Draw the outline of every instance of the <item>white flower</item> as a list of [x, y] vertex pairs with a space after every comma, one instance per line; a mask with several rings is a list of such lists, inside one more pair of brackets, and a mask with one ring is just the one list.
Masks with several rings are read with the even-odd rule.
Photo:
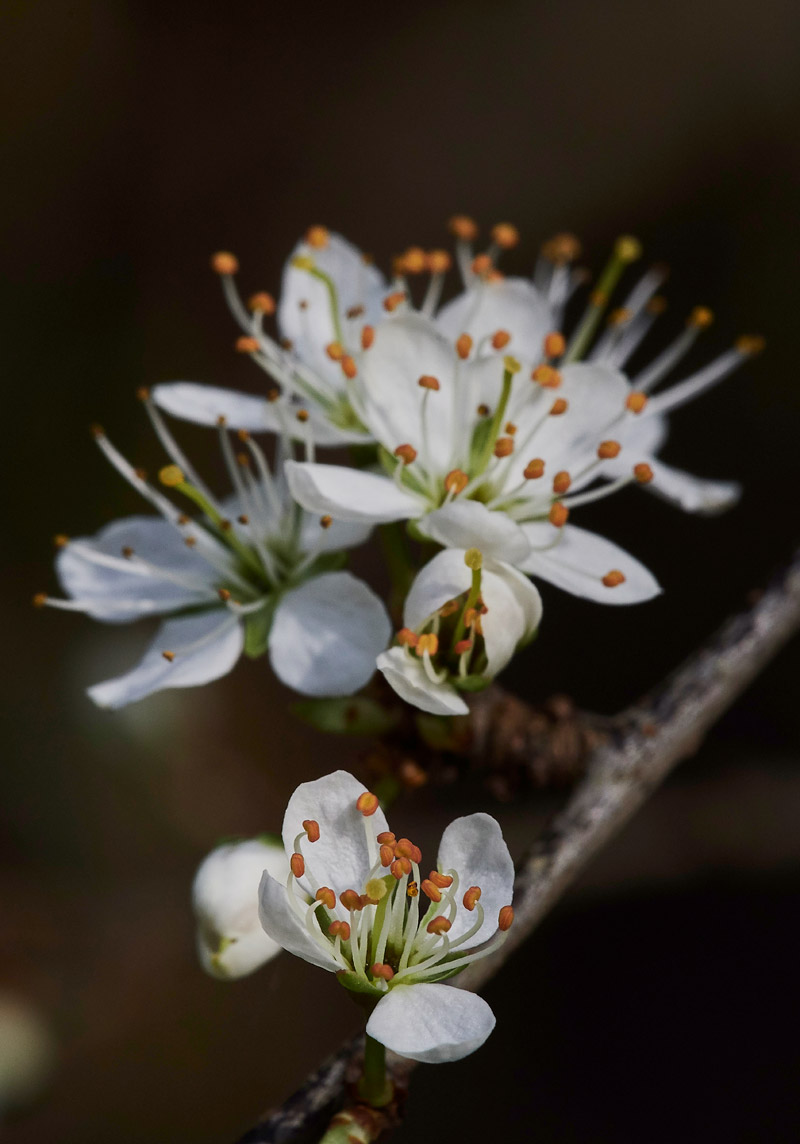
[[161, 483], [201, 512], [192, 520], [123, 458], [99, 428], [94, 435], [108, 460], [159, 513], [160, 517], [134, 516], [115, 521], [90, 538], [60, 539], [56, 570], [69, 601], [40, 596], [36, 602], [88, 614], [105, 622], [118, 623], [153, 615], [168, 616], [140, 663], [131, 672], [88, 689], [91, 697], [99, 706], [117, 708], [164, 688], [194, 686], [216, 679], [230, 671], [242, 652], [252, 657], [268, 652], [273, 670], [283, 682], [306, 695], [348, 695], [360, 689], [374, 673], [376, 655], [386, 646], [391, 628], [384, 606], [368, 586], [347, 572], [330, 569], [341, 560], [337, 553], [367, 539], [369, 527], [310, 517], [289, 499], [280, 456], [291, 453], [288, 439], [284, 437], [274, 472], [258, 446], [245, 434], [239, 435], [247, 449], [236, 458], [225, 424], [219, 425], [220, 445], [236, 493], [226, 500], [217, 500], [176, 444], [146, 391], [142, 396], [159, 437], [173, 461], [160, 472]]
[[340, 771], [300, 786], [289, 801], [283, 825], [283, 838], [292, 872], [286, 884], [265, 873], [261, 885], [260, 919], [268, 935], [290, 952], [339, 976], [341, 983], [373, 1001], [366, 1034], [404, 1056], [427, 1062], [455, 1061], [479, 1048], [496, 1023], [490, 1007], [478, 996], [440, 983], [501, 943], [512, 920], [513, 865], [497, 822], [483, 812], [456, 819], [443, 833], [435, 869], [424, 879], [421, 873], [421, 852], [411, 841], [392, 835], [376, 798], [350, 774]]
[[518, 647], [535, 636], [542, 614], [541, 598], [534, 585], [510, 565], [492, 557], [491, 547], [487, 558], [474, 549], [444, 549], [419, 572], [405, 600], [403, 619], [405, 627], [398, 635], [399, 646], [382, 653], [376, 664], [395, 691], [407, 702], [425, 711], [442, 715], [467, 714], [468, 708], [458, 690], [475, 690], [485, 685], [504, 668]]
[[192, 902], [197, 922], [197, 950], [203, 967], [213, 976], [226, 979], [245, 976], [276, 956], [282, 948], [269, 938], [260, 923], [258, 909], [260, 880], [265, 869], [278, 880], [284, 881], [290, 873], [282, 843], [278, 838], [264, 837], [220, 845], [205, 858], [196, 872], [192, 892]]

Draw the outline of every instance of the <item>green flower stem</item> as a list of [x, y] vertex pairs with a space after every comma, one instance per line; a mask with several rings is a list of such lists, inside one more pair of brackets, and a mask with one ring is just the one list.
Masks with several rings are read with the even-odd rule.
[[358, 1084], [358, 1094], [367, 1103], [376, 1108], [383, 1107], [391, 1101], [393, 1094], [393, 1088], [386, 1076], [385, 1046], [366, 1034], [362, 1077]]

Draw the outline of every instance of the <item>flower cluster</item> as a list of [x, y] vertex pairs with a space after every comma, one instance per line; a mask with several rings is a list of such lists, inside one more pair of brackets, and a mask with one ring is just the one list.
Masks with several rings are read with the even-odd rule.
[[[761, 338], [744, 338], [702, 368], [653, 395], [712, 321], [708, 310], [697, 306], [677, 338], [635, 374], [628, 366], [665, 304], [658, 293], [666, 272], [655, 266], [637, 280], [617, 308], [609, 309], [612, 292], [641, 249], [634, 238], [619, 239], [576, 324], [564, 317], [585, 278], [575, 237], [561, 234], [544, 245], [532, 278], [503, 276], [499, 256], [519, 241], [511, 224], [494, 226], [487, 250], [475, 253], [476, 224], [461, 215], [450, 221], [463, 289], [440, 305], [450, 254], [413, 247], [396, 259], [389, 280], [344, 238], [315, 225], [297, 245], [285, 268], [279, 301], [261, 291], [244, 302], [236, 287], [237, 259], [221, 252], [212, 261], [241, 332], [235, 347], [262, 368], [270, 380], [263, 398], [187, 381], [159, 385], [141, 397], [170, 462], [159, 475], [179, 505], [124, 460], [99, 429], [96, 438], [107, 457], [161, 515], [114, 522], [94, 538], [59, 542], [58, 572], [69, 600], [38, 599], [116, 623], [152, 614], [169, 616], [141, 663], [131, 673], [90, 689], [97, 703], [116, 707], [162, 688], [203, 683], [227, 672], [240, 654], [268, 654], [276, 674], [288, 685], [311, 696], [349, 695], [365, 686], [377, 668], [402, 699], [430, 713], [454, 716], [468, 712], [464, 694], [484, 687], [537, 632], [543, 605], [531, 577], [604, 604], [646, 602], [661, 591], [655, 578], [630, 552], [574, 523], [576, 511], [629, 485], [641, 485], [691, 512], [717, 512], [736, 501], [737, 485], [693, 477], [659, 460], [670, 412], [710, 388], [761, 347]], [[376, 524], [390, 529], [404, 565], [402, 606], [393, 640], [384, 605], [365, 584], [341, 569], [345, 550], [365, 541]], [[218, 500], [181, 451], [162, 413], [217, 429], [233, 495]], [[338, 445], [352, 448], [350, 465], [319, 460], [318, 449]], [[270, 433], [276, 441], [272, 465], [252, 434]]]

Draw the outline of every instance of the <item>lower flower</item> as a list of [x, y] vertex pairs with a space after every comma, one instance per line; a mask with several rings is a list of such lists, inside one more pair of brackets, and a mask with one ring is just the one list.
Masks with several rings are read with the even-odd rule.
[[441, 983], [502, 944], [512, 921], [513, 864], [498, 823], [483, 812], [456, 819], [443, 833], [435, 868], [421, 876], [422, 853], [414, 843], [391, 832], [376, 797], [347, 772], [339, 771], [299, 787], [290, 800], [284, 820], [283, 839], [291, 871], [284, 883], [265, 870], [260, 889], [260, 918], [266, 934], [285, 949], [337, 975], [341, 985], [358, 995], [370, 1011], [366, 1029], [368, 1036], [407, 1058], [434, 1063], [459, 1059], [479, 1048], [490, 1034], [496, 1021], [487, 1003], [474, 994]]

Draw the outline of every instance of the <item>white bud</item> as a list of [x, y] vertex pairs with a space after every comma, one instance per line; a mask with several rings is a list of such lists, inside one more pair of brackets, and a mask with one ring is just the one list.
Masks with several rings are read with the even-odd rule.
[[263, 932], [258, 913], [259, 887], [264, 869], [279, 881], [285, 881], [289, 873], [289, 866], [281, 841], [258, 838], [219, 846], [208, 855], [199, 867], [193, 883], [192, 900], [197, 922], [197, 947], [201, 965], [213, 976], [224, 979], [238, 978], [247, 975], [277, 955], [281, 947]]
[[0, 1114], [4, 1114], [7, 1109], [25, 1104], [37, 1097], [49, 1078], [55, 1062], [56, 1048], [53, 1035], [36, 1009], [20, 997], [0, 993]]

